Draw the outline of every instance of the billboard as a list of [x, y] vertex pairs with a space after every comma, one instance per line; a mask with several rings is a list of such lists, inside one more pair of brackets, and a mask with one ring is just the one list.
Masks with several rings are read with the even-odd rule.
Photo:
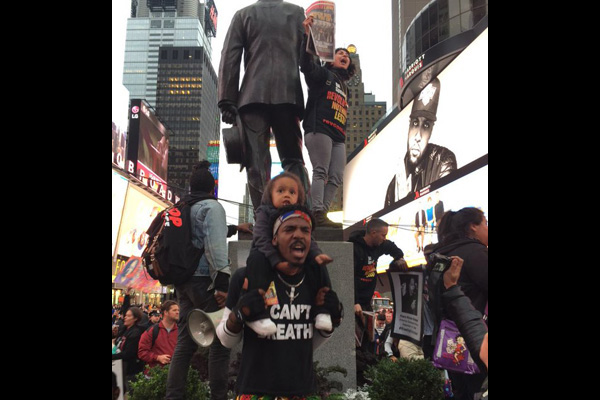
[[129, 113], [129, 129], [127, 139], [127, 149], [126, 170], [167, 200], [172, 201], [173, 193], [167, 187], [168, 154], [169, 144], [169, 132], [163, 123], [156, 117], [155, 113], [144, 99], [131, 99]]
[[117, 242], [118, 233], [123, 211], [126, 193], [128, 185], [128, 180], [123, 176], [113, 170], [112, 173], [112, 254], [114, 255]]
[[[413, 100], [397, 113], [390, 114], [379, 132], [371, 135], [366, 146], [352, 156], [346, 166], [344, 180], [344, 223], [352, 226], [343, 233], [347, 238], [351, 231], [361, 226], [363, 220], [372, 216], [388, 215], [391, 220], [400, 216], [389, 213], [403, 206], [414, 207], [411, 202], [428, 194], [433, 187], [448, 183], [464, 175], [464, 168], [473, 168], [473, 163], [487, 162], [488, 146], [488, 32], [486, 28], [435, 77], [425, 72], [418, 76], [423, 81], [421, 92], [415, 94]], [[478, 187], [468, 187], [471, 197], [484, 190], [487, 200], [487, 167], [485, 179], [480, 176], [475, 180], [467, 180]], [[401, 225], [405, 225], [408, 216], [404, 215]], [[465, 201], [470, 202], [465, 193]], [[397, 243], [402, 248], [402, 241]]]
[[123, 132], [113, 121], [112, 126], [112, 163], [122, 169], [125, 167], [125, 156], [126, 140], [127, 134], [124, 130]]
[[122, 269], [118, 272], [114, 282], [122, 287], [130, 287], [146, 293], [162, 293], [162, 286], [158, 280], [155, 280], [150, 277], [145, 270], [140, 257], [131, 256], [125, 263]]
[[145, 232], [154, 218], [159, 212], [168, 207], [167, 203], [161, 202], [143, 189], [138, 187], [133, 184], [129, 184], [125, 200], [118, 237], [117, 249], [116, 254], [129, 258], [130, 256], [140, 257], [145, 246], [148, 236]]
[[[381, 213], [376, 213], [374, 217], [380, 218], [389, 224], [387, 238], [395, 243], [404, 253], [404, 257], [409, 267], [427, 264], [423, 252], [424, 246], [438, 243], [436, 229], [442, 214], [449, 210], [457, 211], [465, 207], [481, 208], [489, 222], [488, 207], [488, 176], [487, 155], [460, 172], [465, 174], [443, 186], [432, 185], [432, 190], [417, 199], [411, 200], [399, 207], [389, 211], [385, 210]], [[382, 255], [377, 261], [377, 273], [383, 273], [394, 259], [388, 255]]]
[[205, 6], [205, 31], [208, 37], [216, 37], [217, 25], [218, 16], [218, 12], [215, 5], [213, 0], [207, 0]]
[[211, 164], [209, 170], [213, 176], [215, 180], [214, 196], [218, 198], [219, 176], [219, 154], [220, 140], [212, 140], [208, 142], [207, 150], [207, 154], [206, 158]]

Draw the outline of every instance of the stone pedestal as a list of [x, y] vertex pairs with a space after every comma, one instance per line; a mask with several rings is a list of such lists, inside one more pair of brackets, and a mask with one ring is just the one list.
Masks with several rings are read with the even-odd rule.
[[[353, 261], [353, 247], [352, 243], [340, 241], [326, 241], [315, 238], [318, 242], [319, 246], [324, 253], [332, 257], [334, 261], [327, 266], [333, 287], [344, 306], [345, 316], [340, 326], [335, 331], [331, 339], [316, 350], [314, 354], [314, 360], [319, 362], [320, 367], [333, 366], [337, 365], [346, 369], [349, 374], [345, 377], [338, 373], [329, 374], [328, 379], [338, 381], [342, 383], [344, 391], [350, 388], [356, 389], [356, 370], [354, 308], [354, 284]], [[232, 272], [238, 268], [246, 265], [246, 261], [250, 250], [251, 240], [229, 241], [229, 257], [231, 261]], [[241, 351], [241, 346], [232, 349], [232, 360], [236, 353]]]

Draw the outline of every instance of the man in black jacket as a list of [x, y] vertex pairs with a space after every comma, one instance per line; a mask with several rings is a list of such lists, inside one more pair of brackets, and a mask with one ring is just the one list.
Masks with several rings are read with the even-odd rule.
[[378, 258], [384, 254], [390, 255], [395, 259], [390, 265], [390, 267], [406, 271], [408, 267], [403, 257], [404, 252], [391, 241], [386, 239], [389, 223], [377, 218], [369, 221], [366, 226], [366, 231], [357, 231], [352, 233], [349, 239], [354, 245], [354, 272], [355, 310], [355, 314], [362, 318], [362, 311], [372, 311], [371, 300], [375, 290], [377, 273], [376, 268]]

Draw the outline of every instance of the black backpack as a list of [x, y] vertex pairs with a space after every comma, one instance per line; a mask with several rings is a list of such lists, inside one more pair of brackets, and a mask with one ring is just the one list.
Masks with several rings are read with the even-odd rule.
[[189, 280], [197, 269], [199, 261], [205, 250], [194, 246], [192, 242], [191, 218], [190, 213], [191, 205], [200, 200], [211, 199], [216, 200], [211, 196], [204, 197], [196, 197], [191, 201], [181, 201], [159, 213], [152, 222], [146, 232], [149, 236], [147, 244], [142, 253], [142, 262], [146, 271], [153, 279], [157, 280], [163, 285], [179, 285]]
[[152, 330], [152, 338], [151, 347], [152, 349], [154, 345], [157, 338], [159, 334], [159, 323], [156, 323], [152, 325], [146, 330], [148, 331]]

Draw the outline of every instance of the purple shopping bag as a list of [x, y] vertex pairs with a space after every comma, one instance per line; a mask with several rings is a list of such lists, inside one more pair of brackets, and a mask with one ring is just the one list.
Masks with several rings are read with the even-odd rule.
[[471, 356], [463, 338], [453, 321], [445, 319], [441, 322], [433, 357], [433, 362], [434, 366], [451, 371], [469, 374], [478, 374], [480, 371]]

